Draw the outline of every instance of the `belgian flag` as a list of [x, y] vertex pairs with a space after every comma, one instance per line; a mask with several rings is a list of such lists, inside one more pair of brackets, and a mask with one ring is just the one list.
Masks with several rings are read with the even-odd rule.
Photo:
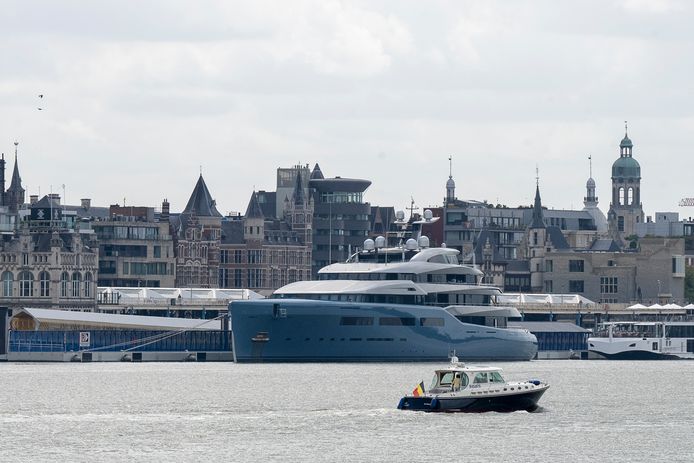
[[419, 397], [424, 394], [425, 390], [423, 381], [417, 385], [417, 387], [413, 390], [412, 395], [415, 397]]

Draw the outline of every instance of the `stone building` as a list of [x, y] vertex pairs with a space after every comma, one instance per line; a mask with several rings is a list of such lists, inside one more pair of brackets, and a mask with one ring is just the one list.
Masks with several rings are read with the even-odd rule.
[[46, 196], [29, 207], [29, 213], [16, 231], [11, 234], [3, 234], [0, 246], [0, 276], [2, 300], [3, 305], [12, 309], [25, 307], [82, 309], [89, 310], [95, 307], [98, 272], [98, 249], [95, 236], [91, 230], [77, 230], [68, 226], [59, 203]]
[[174, 241], [176, 261], [176, 287], [183, 288], [187, 287], [214, 288], [218, 286], [221, 232], [222, 216], [216, 208], [216, 202], [212, 198], [201, 173], [183, 213], [171, 215], [170, 220]]
[[310, 279], [311, 267], [313, 208], [311, 198], [306, 196], [301, 171], [295, 177], [295, 187], [282, 209], [284, 216], [282, 220], [269, 216], [265, 216], [257, 192], [252, 193], [245, 215], [236, 217], [228, 217], [223, 220], [220, 254], [219, 287], [251, 289], [267, 296], [280, 287], [292, 282]]
[[626, 237], [630, 237], [636, 234], [637, 224], [644, 222], [644, 216], [640, 194], [641, 170], [638, 161], [632, 157], [633, 144], [626, 133], [620, 144], [620, 156], [612, 165], [612, 198], [608, 215], [608, 220], [610, 236], [619, 242], [624, 243]]

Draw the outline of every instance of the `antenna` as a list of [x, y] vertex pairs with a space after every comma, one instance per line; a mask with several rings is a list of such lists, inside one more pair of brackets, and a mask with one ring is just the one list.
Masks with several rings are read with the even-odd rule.
[[588, 157], [590, 169], [589, 171], [590, 173], [590, 178], [592, 178], [592, 157], [590, 154]]
[[536, 163], [536, 186], [540, 187], [539, 186], [539, 167]]

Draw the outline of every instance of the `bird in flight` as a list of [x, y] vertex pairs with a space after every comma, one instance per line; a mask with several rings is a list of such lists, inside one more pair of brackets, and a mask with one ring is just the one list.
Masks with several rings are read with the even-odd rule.
[[[40, 94], [38, 95], [39, 99], [42, 99], [44, 95], [42, 94]], [[40, 111], [41, 111], [44, 109], [41, 107], [36, 108]]]

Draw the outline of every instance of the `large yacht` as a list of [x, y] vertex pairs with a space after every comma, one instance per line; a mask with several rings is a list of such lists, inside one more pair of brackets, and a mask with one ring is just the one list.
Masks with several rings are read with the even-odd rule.
[[482, 272], [473, 267], [458, 264], [458, 250], [447, 248], [430, 248], [428, 237], [409, 238], [402, 247], [386, 248], [384, 237], [365, 241], [363, 250], [353, 255], [347, 262], [332, 264], [320, 270], [318, 280], [291, 283], [279, 289], [269, 299], [234, 302], [230, 307], [235, 361], [239, 362], [288, 361], [446, 361], [453, 351], [463, 360], [486, 360], [509, 361], [533, 359], [537, 351], [537, 338], [527, 330], [507, 328], [509, 318], [520, 318], [520, 313], [513, 307], [497, 305], [498, 288], [480, 284]]

